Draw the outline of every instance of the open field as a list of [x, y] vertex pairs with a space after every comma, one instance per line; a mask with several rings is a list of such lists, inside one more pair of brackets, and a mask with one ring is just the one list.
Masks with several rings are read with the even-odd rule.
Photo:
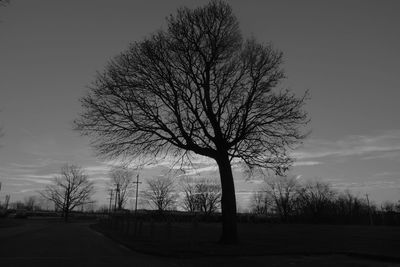
[[105, 223], [92, 226], [109, 236], [138, 251], [160, 255], [184, 257], [225, 255], [226, 256], [290, 255], [333, 255], [337, 254], [396, 261], [400, 262], [400, 227], [372, 226], [317, 225], [305, 224], [249, 224], [245, 223], [239, 224], [239, 232], [240, 242], [236, 245], [224, 246], [217, 243], [221, 227], [219, 223], [157, 223], [144, 222], [136, 224], [136, 235], [134, 223], [122, 225], [112, 225]]
[[0, 228], [5, 228], [17, 226], [21, 225], [23, 222], [20, 220], [16, 220], [3, 218], [1, 219], [0, 220]]
[[[303, 225], [248, 225], [244, 227], [240, 224], [241, 241], [238, 245], [222, 247], [215, 242], [219, 228], [217, 224], [198, 224], [195, 237], [190, 224], [171, 225], [170, 237], [164, 235], [165, 225], [154, 226], [154, 240], [144, 236], [140, 239], [132, 235], [118, 234], [107, 232], [111, 239], [95, 231], [89, 226], [96, 221], [73, 220], [70, 224], [54, 218], [48, 219], [20, 219], [12, 226], [0, 228], [0, 266], [7, 266], [143, 266], [247, 266], [372, 266], [400, 266], [396, 253], [398, 246], [399, 229], [377, 227], [371, 231], [366, 227], [339, 227]], [[339, 253], [327, 248], [353, 249], [356, 245], [359, 249], [353, 254]], [[314, 235], [304, 240], [297, 240], [308, 235], [312, 230]], [[369, 258], [364, 254], [360, 256], [357, 252], [368, 253], [375, 256]], [[334, 231], [346, 229], [342, 235]], [[343, 234], [349, 235], [345, 239], [341, 240]], [[142, 225], [143, 232], [147, 225]], [[318, 240], [325, 240], [322, 245]], [[127, 246], [135, 248], [131, 251]], [[187, 235], [190, 231], [194, 235]], [[139, 253], [144, 250], [148, 253]], [[377, 236], [381, 237], [374, 241]], [[381, 257], [376, 256], [382, 253]]]

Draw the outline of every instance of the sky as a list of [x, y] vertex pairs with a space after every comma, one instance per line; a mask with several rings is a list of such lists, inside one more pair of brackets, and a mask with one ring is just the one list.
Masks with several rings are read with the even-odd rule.
[[[309, 126], [310, 134], [301, 146], [293, 152], [296, 162], [289, 173], [301, 179], [326, 181], [339, 190], [349, 189], [362, 198], [366, 193], [376, 204], [400, 200], [400, 86], [400, 28], [400, 1], [281, 1], [231, 0], [231, 5], [245, 37], [253, 37], [263, 43], [271, 43], [284, 53], [284, 67], [287, 77], [280, 87], [290, 89], [299, 96], [309, 89], [310, 97], [305, 107], [311, 119]], [[105, 189], [111, 162], [97, 157], [89, 144], [89, 140], [73, 130], [73, 122], [81, 111], [79, 100], [88, 91], [87, 86], [93, 81], [97, 71], [102, 71], [107, 62], [128, 46], [130, 42], [139, 41], [155, 31], [166, 27], [165, 18], [182, 6], [195, 7], [203, 5], [208, 1], [158, 0], [135, 1], [121, 0], [108, 1], [102, 0], [69, 1], [53, 0], [11, 0], [10, 5], [0, 8], [0, 121], [5, 134], [0, 139], [0, 180], [2, 184], [0, 195], [1, 203], [7, 193], [13, 202], [35, 194], [47, 185], [65, 163], [78, 164], [84, 168], [96, 185], [95, 198], [101, 203], [106, 202]], [[251, 192], [259, 188], [260, 180], [247, 179], [236, 166], [234, 170], [239, 209], [245, 209]], [[188, 170], [186, 175], [218, 177], [217, 169], [212, 162], [199, 158], [195, 170]], [[142, 180], [166, 173], [171, 165], [167, 162], [160, 162], [139, 171]]]

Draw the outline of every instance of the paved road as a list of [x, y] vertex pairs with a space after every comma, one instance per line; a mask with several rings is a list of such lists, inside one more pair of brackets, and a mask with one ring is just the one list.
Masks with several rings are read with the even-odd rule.
[[400, 266], [395, 264], [358, 259], [337, 255], [311, 257], [266, 256], [258, 257], [214, 257], [190, 259], [174, 259], [136, 253], [118, 244], [89, 228], [89, 223], [76, 223], [50, 222], [43, 220], [27, 220], [30, 222], [21, 226], [6, 228], [0, 228], [0, 267], [13, 266], [71, 266], [75, 267], [80, 266], [161, 266], [165, 267], [174, 266], [261, 266], [378, 266]]
[[109, 266], [174, 266], [167, 264], [163, 258], [157, 258], [146, 255], [135, 253], [115, 243], [109, 239], [90, 229], [88, 223], [72, 223], [37, 221], [33, 221], [21, 226], [0, 229], [0, 266]]

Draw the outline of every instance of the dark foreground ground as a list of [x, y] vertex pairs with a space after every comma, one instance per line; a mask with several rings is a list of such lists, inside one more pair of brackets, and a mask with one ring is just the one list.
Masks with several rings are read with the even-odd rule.
[[[225, 250], [226, 256], [221, 256], [217, 254], [191, 255], [187, 257], [167, 257], [135, 252], [89, 227], [92, 222], [80, 222], [64, 223], [58, 220], [42, 220], [27, 219], [15, 225], [10, 223], [5, 227], [0, 227], [0, 266], [136, 266], [259, 266], [384, 266], [400, 266], [400, 261], [374, 258], [368, 258], [343, 254], [315, 254], [309, 253], [304, 254], [283, 250], [284, 254], [248, 255], [235, 253], [236, 248]], [[393, 243], [393, 251], [400, 251], [398, 241]], [[242, 243], [240, 249], [246, 250], [246, 244]], [[378, 240], [376, 242], [386, 243], [386, 241]], [[391, 239], [398, 238], [397, 233]], [[164, 241], [154, 243], [166, 244]], [[372, 238], [369, 242], [375, 242]], [[259, 240], [257, 244], [263, 244]], [[162, 248], [156, 245], [157, 249]]]

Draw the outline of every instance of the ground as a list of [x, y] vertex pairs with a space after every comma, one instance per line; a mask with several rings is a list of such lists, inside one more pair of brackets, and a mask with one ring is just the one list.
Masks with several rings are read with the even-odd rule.
[[[251, 256], [232, 255], [228, 256], [210, 255], [201, 255], [186, 257], [168, 257], [157, 255], [138, 253], [92, 229], [89, 225], [94, 222], [77, 222], [65, 223], [59, 220], [37, 219], [29, 219], [14, 225], [10, 224], [6, 227], [0, 227], [0, 266], [7, 266], [296, 266], [400, 266], [400, 265], [392, 260], [370, 259], [351, 256], [343, 254], [283, 254]], [[398, 251], [398, 247], [392, 248]]]

